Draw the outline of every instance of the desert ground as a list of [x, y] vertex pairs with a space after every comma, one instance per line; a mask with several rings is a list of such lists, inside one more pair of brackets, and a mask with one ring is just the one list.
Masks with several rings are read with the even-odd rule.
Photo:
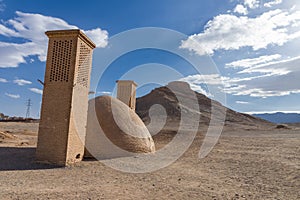
[[[287, 199], [292, 200], [300, 199], [300, 128], [295, 125], [287, 129], [280, 129], [272, 128], [264, 130], [238, 129], [225, 128], [217, 144], [207, 157], [199, 160], [198, 153], [204, 136], [200, 130], [195, 140], [187, 152], [179, 159], [169, 166], [154, 172], [142, 174], [134, 174], [117, 171], [108, 167], [100, 162], [92, 160], [86, 160], [71, 167], [61, 168], [44, 165], [39, 165], [34, 162], [38, 123], [26, 123], [0, 122], [0, 199], [198, 199]], [[171, 133], [154, 137], [157, 148], [161, 148], [172, 138]]]

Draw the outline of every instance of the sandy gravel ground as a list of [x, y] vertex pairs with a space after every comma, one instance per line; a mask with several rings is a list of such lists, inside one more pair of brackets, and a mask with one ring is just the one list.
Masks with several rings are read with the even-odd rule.
[[[223, 133], [218, 143], [210, 154], [202, 160], [197, 157], [203, 137], [200, 133], [190, 148], [181, 158], [171, 165], [158, 171], [145, 174], [133, 174], [120, 172], [110, 168], [97, 161], [84, 161], [72, 167], [64, 168], [55, 168], [44, 165], [38, 165], [34, 163], [34, 155], [36, 142], [37, 124], [13, 123], [0, 123], [0, 162], [0, 199], [198, 199], [286, 199], [293, 200], [300, 199], [300, 128], [285, 130], [228, 130]], [[163, 146], [169, 139], [168, 135], [155, 138], [158, 147]]]

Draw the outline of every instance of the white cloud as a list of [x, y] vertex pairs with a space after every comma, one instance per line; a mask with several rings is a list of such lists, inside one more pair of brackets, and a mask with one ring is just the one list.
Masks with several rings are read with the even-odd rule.
[[295, 5], [294, 4], [290, 10], [293, 11], [298, 7]]
[[[37, 55], [40, 61], [46, 61], [47, 44], [48, 39], [44, 32], [50, 30], [77, 29], [78, 27], [69, 24], [63, 20], [55, 17], [41, 15], [39, 14], [25, 13], [17, 11], [16, 13], [17, 17], [14, 18], [0, 24], [0, 35], [7, 37], [12, 37], [21, 38], [28, 41], [24, 43], [18, 43], [0, 42], [0, 68], [11, 67], [16, 67], [22, 63], [26, 63], [26, 58]], [[97, 47], [105, 47], [107, 44], [108, 35], [107, 31], [96, 28], [96, 29], [83, 31], [96, 43]]]
[[192, 35], [186, 40], [182, 42], [180, 48], [184, 48], [194, 52], [200, 55], [208, 54], [212, 54], [217, 50], [238, 50], [243, 47], [251, 47], [254, 51], [266, 48], [270, 45], [274, 45], [281, 46], [289, 41], [300, 37], [300, 31], [295, 29], [300, 26], [300, 11], [289, 12], [277, 9], [262, 14], [262, 15], [252, 18], [244, 16], [237, 16], [229, 14], [224, 14], [216, 16], [206, 24], [204, 32]]
[[242, 96], [259, 97], [264, 97], [262, 98], [269, 97], [273, 97], [286, 96], [292, 94], [296, 94], [300, 93], [300, 90], [292, 90], [288, 91], [276, 90], [266, 90], [263, 88], [254, 88], [252, 89], [244, 89], [239, 91], [235, 91], [227, 90], [228, 95], [229, 94], [232, 94], [236, 96]]
[[245, 95], [253, 97], [261, 97], [265, 98], [267, 97], [282, 96], [286, 96], [292, 94], [296, 94], [300, 93], [300, 79], [299, 81], [300, 73], [300, 56], [291, 58], [274, 61], [271, 61], [267, 63], [257, 63], [257, 65], [249, 66], [238, 73], [247, 74], [253, 73], [264, 74], [251, 77], [243, 78], [227, 79], [227, 86], [224, 91], [229, 94], [235, 95], [237, 96], [241, 95]]
[[43, 90], [36, 88], [29, 88], [29, 90], [35, 93], [39, 94], [43, 94]]
[[282, 0], [275, 0], [268, 2], [264, 4], [265, 7], [269, 7], [269, 8], [275, 5], [281, 4], [282, 2]]
[[11, 98], [15, 99], [19, 99], [20, 97], [20, 95], [18, 94], [13, 94], [5, 93], [5, 95]]
[[237, 104], [249, 104], [249, 102], [241, 101], [236, 101]]
[[190, 87], [192, 90], [204, 95], [208, 97], [210, 97], [214, 96], [207, 91], [200, 85], [195, 84], [191, 82], [186, 81], [184, 82], [188, 82], [190, 86]]
[[106, 95], [111, 95], [112, 93], [108, 91], [100, 91], [96, 93]]
[[[247, 96], [261, 98], [284, 96], [300, 93], [300, 79], [299, 81], [300, 73], [300, 56], [286, 59], [278, 60], [275, 61], [271, 59], [271, 57], [266, 56], [262, 58], [262, 62], [258, 62], [260, 57], [256, 59], [255, 58], [240, 62], [241, 63], [247, 63], [242, 66], [247, 66], [247, 68], [242, 68], [242, 70], [236, 74], [234, 74], [235, 78], [228, 77], [224, 77], [216, 74], [214, 75], [194, 75], [188, 76], [180, 80], [188, 82], [196, 88], [198, 87], [203, 88], [202, 85], [203, 84], [219, 86], [219, 89], [223, 90], [223, 92], [236, 96]], [[253, 73], [259, 73], [252, 76], [247, 76]], [[274, 58], [277, 57], [279, 58], [279, 56], [274, 56]], [[269, 62], [265, 61], [268, 60]]]
[[2, 78], [0, 78], [0, 83], [7, 83], [8, 81], [6, 79]]
[[27, 80], [21, 79], [16, 79], [12, 82], [19, 85], [20, 86], [27, 85], [28, 83], [28, 85], [32, 84], [32, 82]]
[[39, 55], [41, 60], [45, 61], [45, 57], [46, 51], [43, 46], [39, 45], [36, 44], [32, 42], [28, 42], [23, 44], [0, 42], [0, 68], [12, 67], [16, 67], [20, 64], [22, 63], [26, 63], [26, 62], [25, 58], [31, 55]]
[[244, 0], [244, 5], [249, 7], [249, 8], [253, 9], [258, 7], [260, 2], [258, 1], [260, 0]]
[[[240, 96], [263, 97], [282, 96], [289, 95], [293, 93], [299, 93], [300, 91], [299, 82], [297, 76], [294, 75], [295, 78], [288, 81], [288, 76], [281, 74], [277, 74], [273, 72], [272, 73], [243, 78], [237, 77], [233, 78], [221, 76], [217, 74], [205, 75], [195, 74], [197, 75], [190, 75], [179, 80], [188, 82], [193, 90], [204, 94], [209, 97], [214, 96], [206, 89], [205, 85], [216, 86], [220, 90], [228, 94], [231, 94], [235, 96]], [[276, 81], [277, 79], [281, 79], [281, 82]], [[246, 104], [240, 102], [238, 104]]]
[[180, 79], [180, 81], [182, 81], [195, 84], [197, 85], [201, 84], [212, 85], [222, 85], [224, 81], [225, 81], [229, 78], [223, 77], [222, 77], [218, 74], [211, 74], [205, 75], [198, 74], [194, 75], [191, 75]]
[[226, 64], [226, 67], [239, 68], [248, 68], [252, 67], [256, 65], [263, 64], [267, 63], [271, 61], [280, 59], [282, 56], [279, 54], [275, 54], [273, 55], [269, 55], [257, 57], [258, 58], [244, 59], [240, 60], [229, 63]]
[[255, 73], [253, 72], [262, 73], [269, 73], [274, 74], [274, 72], [277, 72], [277, 74], [281, 74], [283, 75], [287, 74], [291, 72], [295, 72], [300, 70], [299, 68], [300, 62], [300, 56], [296, 56], [298, 57], [293, 57], [291, 58], [274, 61], [269, 62], [265, 63], [258, 63], [255, 65], [249, 66], [245, 69], [239, 72], [240, 73]]
[[[239, 96], [245, 96], [259, 98], [286, 96], [293, 94], [300, 94], [300, 83], [299, 79], [300, 75], [300, 56], [293, 57], [289, 57], [290, 52], [295, 52], [295, 50], [288, 49], [289, 46], [296, 45], [299, 40], [293, 41], [300, 38], [300, 11], [296, 9], [285, 10], [277, 9], [265, 12], [254, 17], [244, 16], [237, 16], [233, 14], [222, 14], [215, 17], [206, 24], [203, 32], [191, 36], [181, 44], [180, 48], [185, 48], [200, 55], [209, 54], [213, 54], [217, 51], [222, 50], [239, 50], [242, 48], [249, 47], [253, 49], [246, 49], [253, 55], [260, 55], [260, 56], [238, 60], [225, 64], [226, 69], [233, 68], [226, 77], [218, 75], [211, 75], [204, 78], [199, 75], [188, 76], [182, 79], [190, 83], [195, 88], [206, 89], [202, 84], [207, 84], [218, 88], [228, 94]], [[264, 1], [253, 1], [244, 1], [244, 8], [248, 10], [256, 8]], [[237, 8], [233, 11], [241, 14], [245, 14], [244, 10]], [[236, 104], [247, 104], [250, 102], [244, 101], [235, 101]], [[278, 50], [278, 47], [284, 45], [289, 42], [291, 43]], [[236, 56], [239, 57], [240, 53], [235, 51]], [[268, 55], [261, 55], [263, 52], [267, 52]], [[272, 51], [267, 50], [272, 46]], [[276, 54], [270, 52], [281, 52]], [[274, 6], [275, 1], [272, 0]]]
[[213, 94], [211, 94], [206, 86], [206, 85], [215, 86], [220, 86], [228, 84], [226, 82], [226, 80], [229, 78], [223, 77], [222, 77], [218, 74], [211, 74], [205, 75], [197, 74], [195, 75], [191, 75], [180, 79], [179, 81], [183, 81], [189, 83], [191, 89], [205, 95], [208, 97], [213, 97]]
[[247, 15], [248, 13], [248, 12], [247, 8], [240, 4], [239, 4], [235, 7], [234, 11], [235, 13], [244, 14], [242, 15]]
[[92, 40], [97, 46], [98, 47], [106, 47], [108, 43], [108, 32], [106, 30], [102, 30], [99, 28], [95, 28], [97, 29], [87, 30], [89, 31], [84, 31], [84, 32], [88, 37], [92, 39]]

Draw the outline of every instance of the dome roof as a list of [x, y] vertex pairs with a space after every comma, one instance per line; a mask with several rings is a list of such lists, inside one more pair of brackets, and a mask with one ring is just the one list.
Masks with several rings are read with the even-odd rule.
[[155, 152], [155, 148], [153, 140], [149, 132], [143, 122], [136, 113], [125, 104], [118, 99], [108, 96], [101, 96], [89, 101], [88, 121], [87, 125], [86, 148], [94, 157], [110, 157], [123, 156], [138, 153], [150, 153]]

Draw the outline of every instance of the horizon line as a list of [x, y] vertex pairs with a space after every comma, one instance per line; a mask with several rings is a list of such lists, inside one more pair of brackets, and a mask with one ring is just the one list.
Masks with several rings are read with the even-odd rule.
[[300, 111], [254, 111], [250, 112], [245, 112], [243, 113], [251, 115], [256, 114], [274, 114], [278, 113], [291, 114], [300, 114]]

